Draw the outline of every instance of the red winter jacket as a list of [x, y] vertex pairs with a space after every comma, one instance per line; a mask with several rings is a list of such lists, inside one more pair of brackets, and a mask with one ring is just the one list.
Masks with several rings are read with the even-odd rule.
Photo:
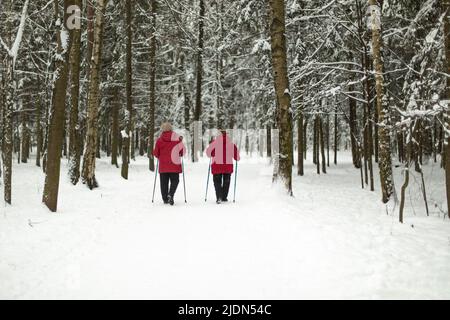
[[239, 162], [240, 158], [238, 149], [236, 146], [226, 134], [222, 134], [222, 135], [216, 138], [208, 147], [206, 151], [207, 156], [211, 158], [212, 156], [212, 174], [229, 174], [233, 173], [233, 159]]
[[157, 141], [153, 153], [154, 156], [159, 159], [159, 173], [182, 173], [182, 162], [181, 158], [185, 153], [186, 149], [179, 135], [172, 131], [167, 131], [162, 133], [161, 137]]

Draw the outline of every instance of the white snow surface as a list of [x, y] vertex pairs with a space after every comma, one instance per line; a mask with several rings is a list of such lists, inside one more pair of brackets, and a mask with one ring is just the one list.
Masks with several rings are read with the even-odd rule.
[[[174, 208], [161, 203], [158, 187], [155, 205], [151, 201], [154, 174], [148, 171], [147, 158], [141, 157], [131, 164], [129, 181], [120, 178], [120, 170], [110, 165], [106, 157], [97, 163], [97, 172], [100, 188], [90, 191], [83, 185], [72, 186], [66, 176], [67, 164], [63, 164], [58, 214], [50, 213], [41, 203], [44, 175], [32, 164], [15, 164], [12, 207], [0, 205], [0, 299], [98, 299], [371, 299], [450, 299], [450, 222], [439, 209], [446, 206], [443, 172], [438, 164], [424, 166], [431, 216], [426, 218], [413, 170], [404, 225], [398, 223], [398, 206], [394, 211], [381, 203], [379, 193], [360, 189], [359, 171], [354, 169], [347, 154], [338, 167], [331, 166], [327, 175], [316, 175], [314, 166], [307, 161], [306, 176], [294, 178], [294, 198], [289, 198], [278, 187], [271, 184], [272, 167], [264, 159], [244, 157], [239, 166], [237, 202], [215, 205], [211, 180], [208, 203], [204, 202], [208, 160], [203, 158], [197, 165], [185, 161], [188, 204], [183, 202], [183, 185], [181, 179]], [[403, 180], [398, 174], [396, 181], [398, 188]]]

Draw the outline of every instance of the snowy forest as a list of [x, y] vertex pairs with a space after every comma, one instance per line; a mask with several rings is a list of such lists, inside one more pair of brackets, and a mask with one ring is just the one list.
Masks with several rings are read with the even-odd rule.
[[[32, 0], [0, 0], [0, 190], [4, 199], [0, 211], [0, 298], [289, 298], [450, 298], [450, 178], [450, 107], [450, 0]], [[159, 162], [153, 151], [162, 132], [161, 123], [170, 123], [186, 146], [180, 184], [173, 209], [159, 204], [157, 179]], [[227, 130], [240, 153], [241, 161], [236, 161], [230, 187], [230, 203], [218, 206], [210, 201], [214, 196], [205, 149], [220, 130]]]

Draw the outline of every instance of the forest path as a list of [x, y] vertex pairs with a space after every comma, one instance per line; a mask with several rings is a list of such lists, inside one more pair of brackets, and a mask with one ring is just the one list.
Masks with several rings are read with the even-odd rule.
[[183, 185], [178, 189], [175, 207], [163, 205], [157, 188], [155, 205], [150, 202], [154, 175], [147, 170], [147, 159], [139, 157], [131, 166], [129, 182], [120, 179], [120, 171], [110, 166], [106, 159], [99, 161], [97, 171], [100, 188], [90, 192], [84, 185], [71, 186], [63, 176], [58, 214], [51, 214], [40, 204], [43, 176], [32, 164], [17, 166], [14, 185], [15, 203], [13, 207], [2, 208], [0, 228], [0, 298], [127, 298], [208, 299], [377, 298], [450, 298], [450, 276], [447, 270], [450, 263], [450, 224], [437, 218], [408, 218], [415, 226], [397, 224], [396, 217], [386, 215], [386, 207], [380, 204], [379, 194], [360, 189], [358, 171], [353, 169], [349, 162], [329, 169], [329, 174], [317, 176], [312, 165], [307, 166], [307, 175], [294, 181], [295, 198], [286, 197], [278, 187], [271, 184], [271, 167], [262, 159], [244, 159], [239, 168], [237, 202], [216, 205], [212, 183], [209, 190], [209, 201], [205, 204], [204, 196], [208, 163], [206, 158], [197, 164], [186, 163], [187, 205], [183, 201]]

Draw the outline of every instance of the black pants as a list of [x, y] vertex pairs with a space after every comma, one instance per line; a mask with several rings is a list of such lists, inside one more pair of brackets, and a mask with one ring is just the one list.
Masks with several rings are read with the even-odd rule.
[[229, 191], [231, 178], [231, 174], [217, 174], [213, 176], [213, 177], [216, 194], [217, 199], [223, 200], [227, 200], [228, 195]]
[[[168, 198], [169, 194], [173, 198], [177, 189], [179, 182], [179, 174], [177, 173], [161, 173], [160, 176], [161, 192], [163, 201], [166, 202], [168, 201]], [[169, 180], [170, 182], [170, 190], [169, 187]]]

